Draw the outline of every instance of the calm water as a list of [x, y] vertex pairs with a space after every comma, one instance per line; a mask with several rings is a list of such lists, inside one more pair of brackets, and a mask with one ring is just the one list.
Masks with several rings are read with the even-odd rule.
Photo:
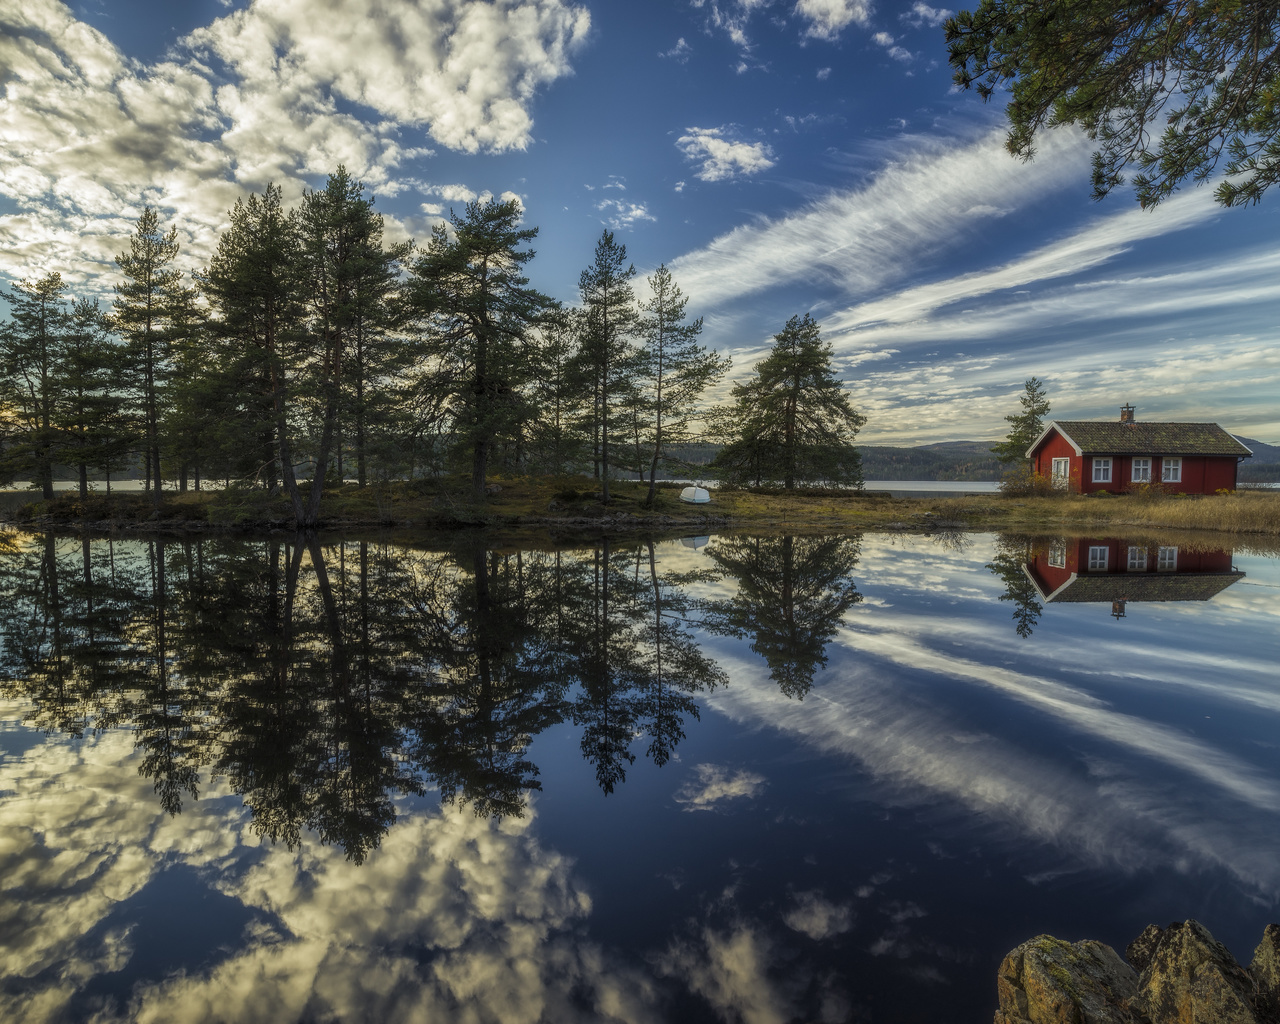
[[1008, 948], [1042, 931], [1123, 945], [1148, 923], [1197, 916], [1241, 958], [1250, 955], [1280, 896], [1280, 562], [1238, 551], [1196, 551], [1165, 538], [725, 537], [524, 550], [462, 535], [418, 542], [113, 542], [5, 534], [0, 569], [0, 1019], [8, 1021], [845, 1021], [990, 1021], [995, 967]]

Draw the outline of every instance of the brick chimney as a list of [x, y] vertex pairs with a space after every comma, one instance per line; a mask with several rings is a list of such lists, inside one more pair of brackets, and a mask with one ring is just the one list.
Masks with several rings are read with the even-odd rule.
[[1135, 410], [1132, 405], [1126, 404], [1121, 408], [1120, 417], [1120, 422], [1124, 424], [1131, 424], [1135, 422]]

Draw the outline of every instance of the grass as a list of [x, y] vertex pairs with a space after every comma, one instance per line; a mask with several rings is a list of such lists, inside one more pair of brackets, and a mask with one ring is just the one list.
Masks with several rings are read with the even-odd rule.
[[[1196, 497], [1153, 493], [1112, 496], [1063, 495], [1014, 497], [992, 494], [947, 498], [901, 498], [812, 490], [797, 494], [775, 491], [715, 490], [710, 505], [691, 505], [678, 500], [679, 484], [660, 485], [654, 508], [645, 507], [647, 484], [613, 481], [608, 505], [597, 499], [599, 483], [585, 477], [495, 479], [496, 492], [477, 502], [470, 496], [468, 479], [457, 476], [434, 481], [374, 485], [361, 489], [351, 485], [327, 489], [322, 504], [322, 525], [328, 528], [390, 527], [451, 528], [474, 526], [606, 529], [749, 528], [768, 531], [789, 530], [962, 529], [1033, 533], [1138, 532], [1149, 530], [1206, 531], [1259, 538], [1280, 537], [1280, 492], [1251, 491]], [[86, 523], [114, 528], [254, 530], [291, 527], [292, 513], [288, 500], [256, 489], [232, 489], [228, 491], [166, 493], [158, 513], [145, 495], [134, 492], [92, 495], [85, 501], [65, 493], [49, 501], [28, 501], [8, 513], [13, 520], [36, 526]]]

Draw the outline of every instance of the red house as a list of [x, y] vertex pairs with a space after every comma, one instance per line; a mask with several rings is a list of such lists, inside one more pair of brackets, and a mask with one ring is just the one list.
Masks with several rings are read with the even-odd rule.
[[1133, 406], [1123, 406], [1119, 421], [1052, 421], [1026, 452], [1035, 471], [1059, 486], [1083, 494], [1099, 491], [1123, 492], [1144, 484], [1159, 484], [1174, 493], [1207, 494], [1236, 488], [1239, 462], [1253, 452], [1219, 425], [1211, 423], [1163, 423], [1135, 421]]

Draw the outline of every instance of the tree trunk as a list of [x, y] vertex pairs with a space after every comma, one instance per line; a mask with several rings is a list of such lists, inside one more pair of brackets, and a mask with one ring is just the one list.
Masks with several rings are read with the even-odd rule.
[[87, 500], [88, 496], [88, 490], [87, 467], [86, 463], [80, 463], [78, 467], [79, 489], [79, 496], [82, 501]]

